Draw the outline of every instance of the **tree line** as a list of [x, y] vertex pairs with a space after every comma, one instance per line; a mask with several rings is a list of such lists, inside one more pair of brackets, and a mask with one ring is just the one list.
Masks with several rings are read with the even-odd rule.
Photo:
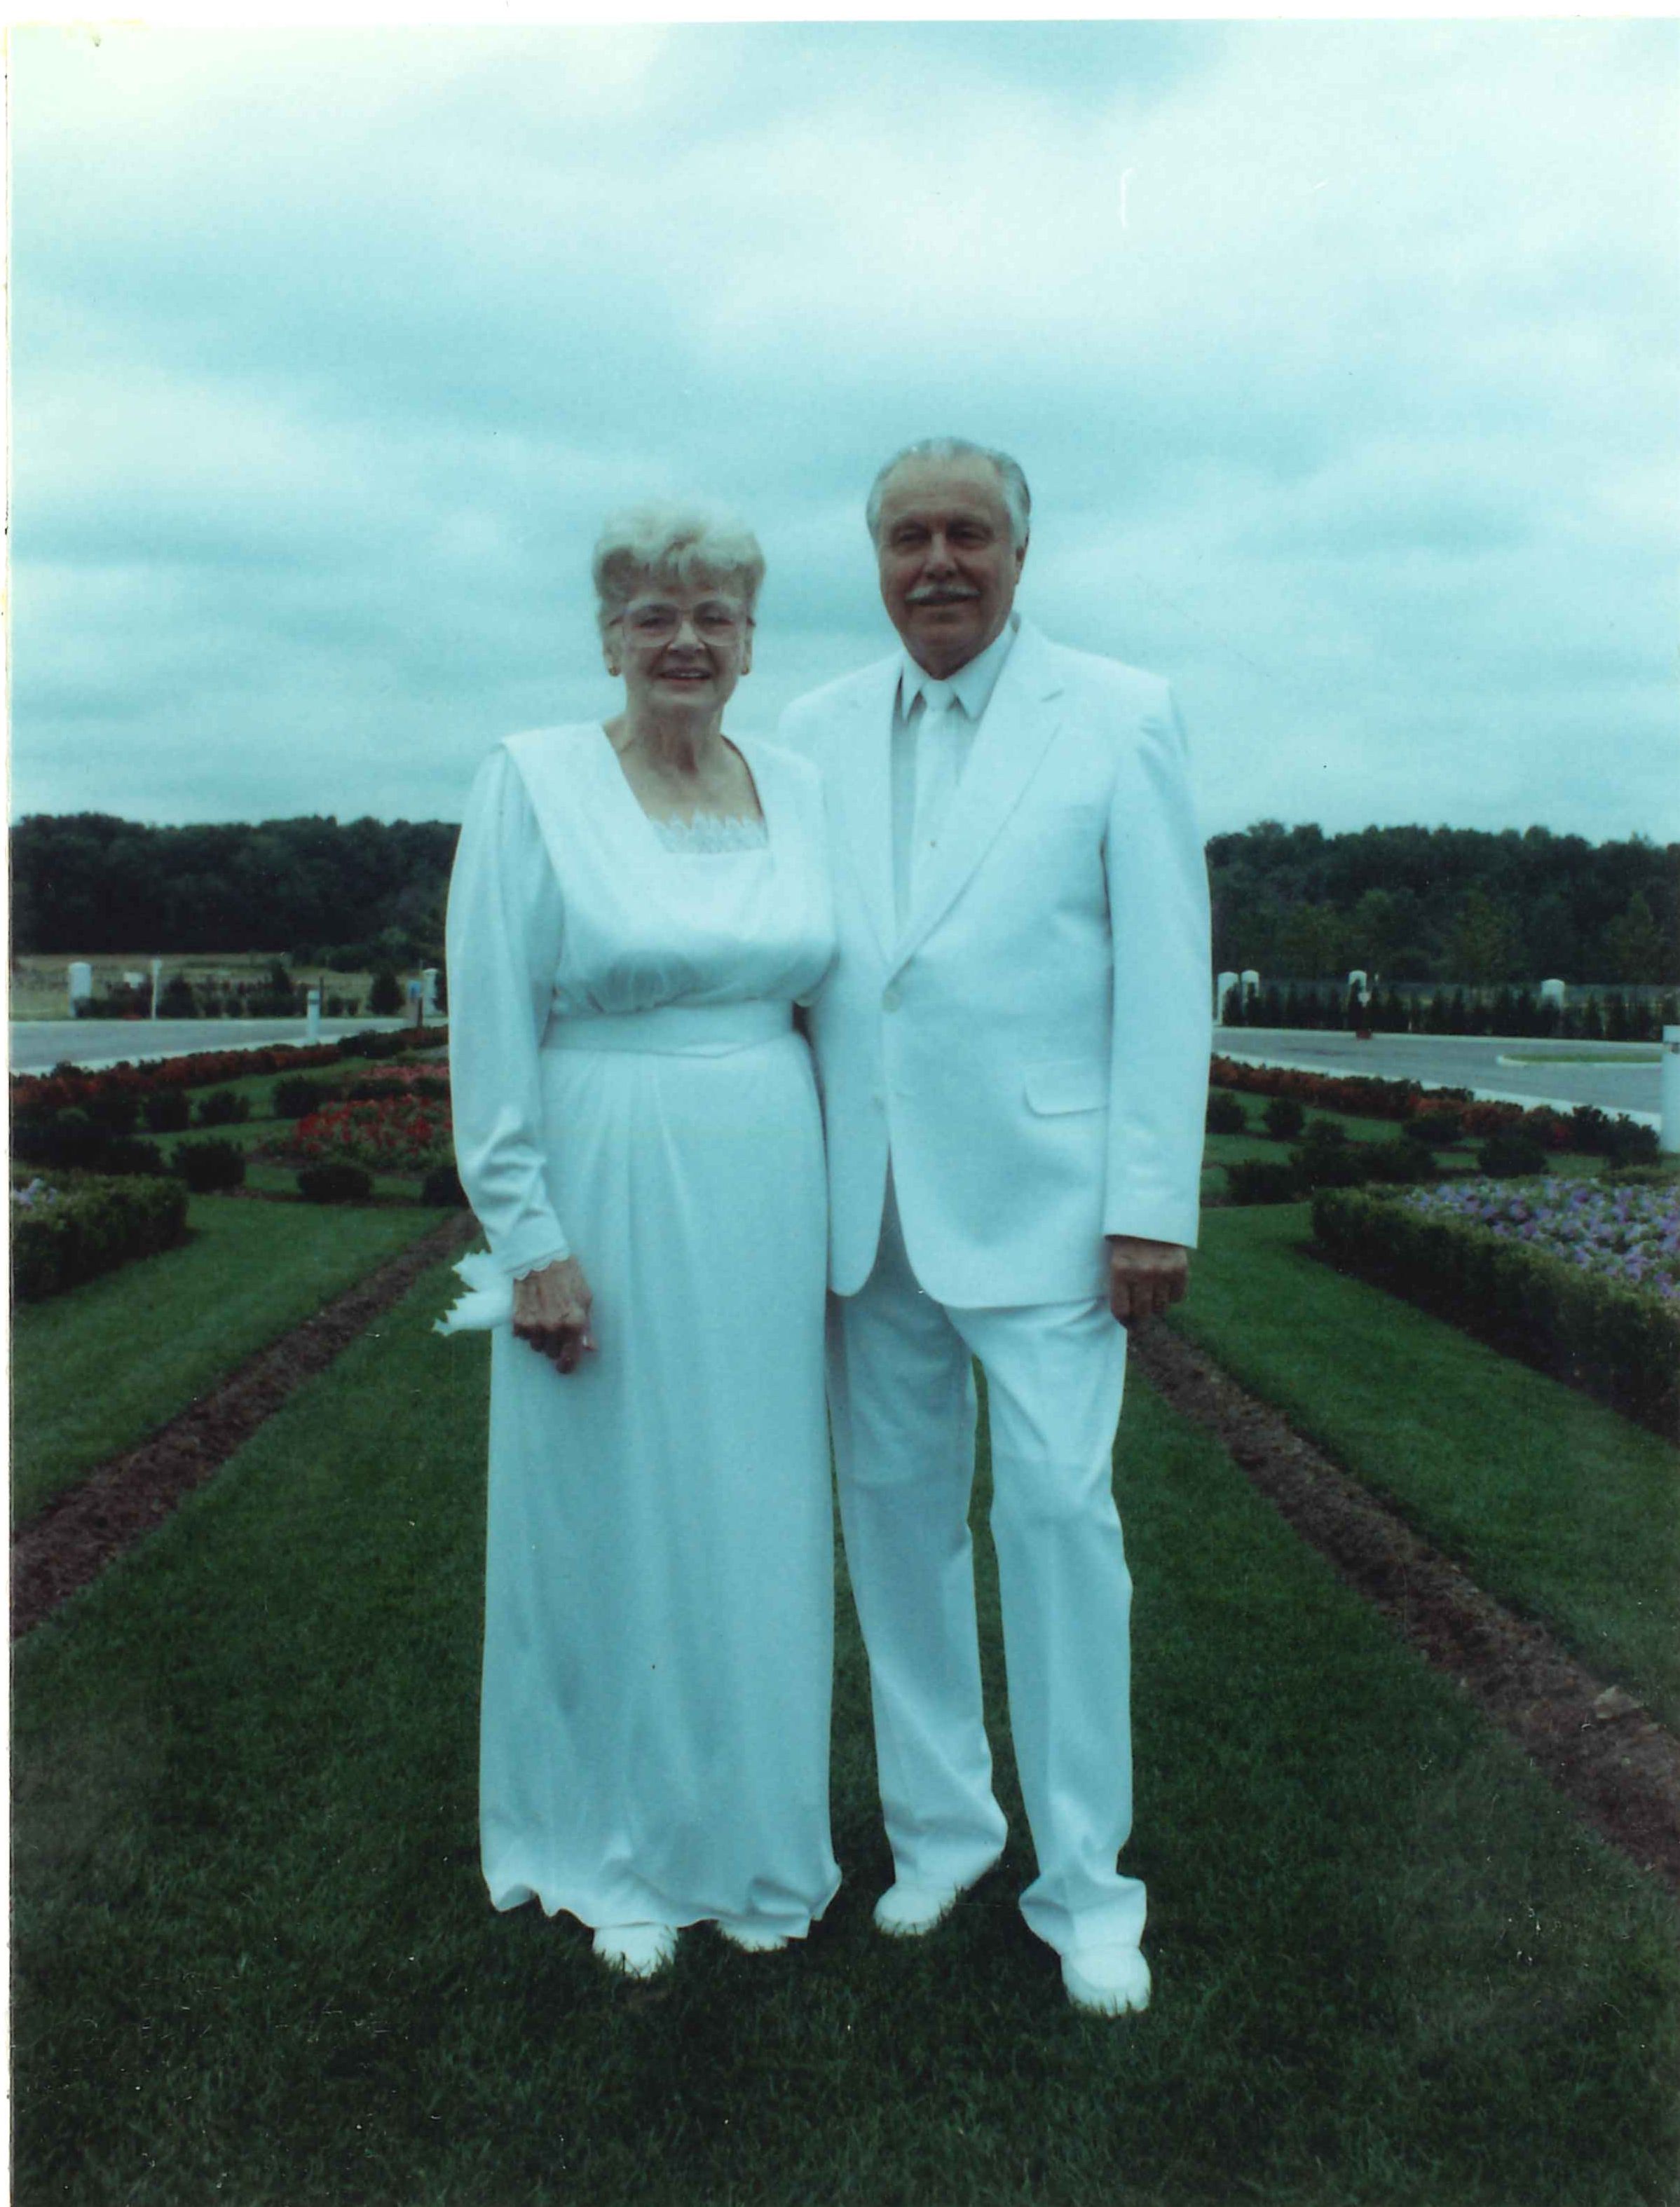
[[[1680, 848], [1635, 839], [1598, 844], [1534, 827], [1522, 832], [1400, 827], [1336, 834], [1265, 821], [1207, 845], [1215, 913], [1215, 968], [1302, 980], [1328, 980], [1360, 967], [1388, 981], [1481, 985], [1558, 978], [1609, 986], [1671, 986], [1680, 980]], [[283, 952], [293, 963], [352, 971], [438, 962], [445, 895], [457, 830], [453, 824], [307, 817], [248, 824], [146, 827], [102, 814], [28, 816], [13, 831], [13, 941], [18, 954]]]
[[1264, 821], [1240, 833], [1213, 837], [1207, 846], [1215, 909], [1215, 968], [1292, 979], [1326, 980], [1360, 968], [1392, 983], [1442, 982], [1474, 987], [1557, 978], [1577, 984], [1673, 986], [1680, 978], [1680, 846], [1659, 846], [1640, 837], [1598, 844], [1540, 828], [1498, 832], [1399, 826], [1328, 835], [1318, 828]]

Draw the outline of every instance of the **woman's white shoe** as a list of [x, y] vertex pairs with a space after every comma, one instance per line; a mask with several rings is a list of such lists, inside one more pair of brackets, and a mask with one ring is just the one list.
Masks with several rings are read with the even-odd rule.
[[677, 1943], [677, 1929], [663, 1924], [643, 1923], [601, 1928], [594, 1933], [594, 1951], [608, 1966], [622, 1974], [638, 1978], [649, 1978], [669, 1966], [674, 1959]]

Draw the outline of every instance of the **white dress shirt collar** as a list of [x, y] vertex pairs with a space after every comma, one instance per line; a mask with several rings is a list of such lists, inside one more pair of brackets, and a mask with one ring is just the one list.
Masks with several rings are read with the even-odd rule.
[[918, 697], [933, 688], [935, 696], [952, 693], [972, 724], [983, 718], [1019, 627], [1020, 615], [1013, 610], [1001, 632], [983, 650], [935, 689], [933, 679], [906, 651], [901, 661], [899, 694], [900, 710], [907, 719]]

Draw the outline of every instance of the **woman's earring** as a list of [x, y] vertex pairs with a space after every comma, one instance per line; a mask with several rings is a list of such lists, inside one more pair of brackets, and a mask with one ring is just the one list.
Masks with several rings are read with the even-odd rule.
[[608, 674], [615, 678], [619, 676], [621, 670], [618, 661], [608, 661]]

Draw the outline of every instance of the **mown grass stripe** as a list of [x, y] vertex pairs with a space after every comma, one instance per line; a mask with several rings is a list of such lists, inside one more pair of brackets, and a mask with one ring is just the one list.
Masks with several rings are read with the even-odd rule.
[[[1030, 1866], [1006, 1747], [999, 1773], [1014, 1837], [1001, 1872], [928, 1941], [883, 1941], [868, 1916], [884, 1871], [860, 1650], [842, 1601], [834, 1768], [836, 1845], [847, 1883], [805, 1947], [757, 1959], [688, 1934], [669, 1983], [638, 1991], [606, 1978], [577, 1926], [490, 1911], [476, 1869], [474, 1758], [482, 1551], [483, 1344], [428, 1335], [451, 1283], [436, 1276], [297, 1396], [163, 1532], [22, 1646], [16, 1662], [15, 2163], [19, 2196], [187, 2207], [216, 2196], [252, 2207], [320, 2207], [348, 2198], [405, 2207], [529, 2207], [550, 2200], [643, 2207], [1172, 2207], [1243, 2199], [1298, 2207], [1653, 2207], [1673, 2165], [1677, 1971], [1670, 1905], [1563, 1812], [1523, 1761], [1414, 1660], [1249, 1490], [1219, 1449], [1134, 1387], [1119, 1473], [1135, 1577], [1139, 1817], [1129, 1862], [1151, 1881], [1157, 1998], [1148, 2016], [1119, 2025], [1075, 2014], [1013, 1905]], [[981, 1540], [988, 1680], [1001, 1696], [995, 1577]]]
[[1543, 1623], [1593, 1672], [1628, 1686], [1671, 1727], [1680, 1724], [1680, 1451], [1635, 1424], [1374, 1286], [1339, 1274], [1311, 1254], [1306, 1205], [1210, 1211], [1188, 1296], [1171, 1321], [1348, 1469], [1396, 1504], [1419, 1530], [1465, 1567], [1480, 1586]]
[[230, 1197], [200, 1196], [188, 1205], [189, 1241], [179, 1248], [147, 1258], [50, 1301], [15, 1310], [13, 1337], [12, 1510], [15, 1522], [28, 1517], [97, 1463], [140, 1441], [210, 1391], [241, 1364], [378, 1265], [435, 1227], [443, 1214], [410, 1205], [400, 1210], [268, 1205]]

